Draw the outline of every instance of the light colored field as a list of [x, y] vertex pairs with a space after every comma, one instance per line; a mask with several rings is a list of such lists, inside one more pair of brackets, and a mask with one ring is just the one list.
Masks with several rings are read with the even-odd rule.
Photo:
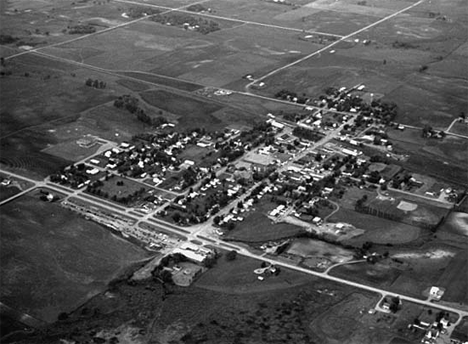
[[406, 212], [411, 211], [413, 211], [417, 209], [418, 205], [416, 204], [404, 201], [400, 201], [400, 202], [397, 206], [397, 208]]
[[[333, 11], [347, 13], [355, 13], [353, 14], [381, 17], [385, 17], [397, 11], [389, 9], [384, 8], [365, 6], [351, 4], [350, 1], [323, 0], [318, 0], [310, 3], [304, 7], [310, 7], [314, 9]], [[404, 2], [401, 2], [401, 9], [409, 5]]]
[[286, 251], [290, 254], [299, 255], [305, 258], [318, 257], [328, 258], [327, 259], [334, 263], [339, 263], [348, 261], [352, 260], [353, 256], [353, 252], [341, 248], [335, 245], [333, 245], [317, 240], [301, 238], [302, 239], [297, 239], [292, 243], [290, 248]]
[[94, 145], [93, 147], [87, 148], [82, 147], [77, 144], [75, 140], [71, 141], [59, 143], [51, 147], [45, 149], [43, 152], [63, 158], [72, 161], [77, 161], [81, 160], [94, 153], [99, 149], [100, 145], [98, 144]]

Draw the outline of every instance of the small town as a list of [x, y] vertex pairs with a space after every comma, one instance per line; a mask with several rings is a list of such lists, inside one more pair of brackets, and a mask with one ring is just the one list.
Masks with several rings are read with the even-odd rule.
[[459, 0], [352, 1], [214, 0], [197, 2], [181, 0], [33, 1], [8, 0], [0, 5], [0, 225], [0, 342], [12, 344], [290, 344], [468, 344], [468, 128], [466, 2]]

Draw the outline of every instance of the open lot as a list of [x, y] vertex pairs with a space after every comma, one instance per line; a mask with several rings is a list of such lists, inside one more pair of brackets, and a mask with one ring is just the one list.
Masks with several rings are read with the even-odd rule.
[[339, 222], [350, 223], [356, 227], [366, 231], [362, 236], [349, 240], [354, 243], [369, 241], [377, 243], [385, 244], [389, 243], [394, 244], [410, 242], [418, 238], [421, 230], [417, 227], [406, 224], [393, 221], [366, 214], [356, 212], [353, 210], [342, 208], [340, 210], [331, 216], [328, 220], [331, 222]]
[[244, 221], [236, 223], [236, 227], [225, 235], [227, 240], [237, 240], [246, 242], [257, 243], [292, 237], [303, 231], [303, 228], [289, 223], [274, 223], [266, 214], [277, 206], [277, 205], [266, 200], [262, 200], [262, 202], [255, 205], [255, 211], [251, 211], [247, 214], [242, 216], [244, 217]]
[[261, 242], [277, 240], [283, 238], [287, 238], [296, 235], [304, 230], [300, 227], [286, 223], [281, 223], [273, 224], [271, 220], [266, 215], [256, 212], [255, 212], [248, 215], [243, 222], [238, 223], [235, 229], [229, 232], [226, 236], [227, 239], [232, 240], [236, 240], [255, 243], [256, 242]]
[[55, 203], [44, 202], [39, 199], [38, 191], [34, 191], [20, 198], [2, 206], [1, 219], [2, 224], [1, 243], [1, 267], [2, 271], [1, 288], [1, 301], [14, 308], [48, 322], [54, 322], [60, 312], [72, 310], [93, 296], [103, 291], [109, 281], [120, 275], [128, 267], [146, 258], [146, 253], [139, 248], [113, 235], [106, 229], [75, 214]]

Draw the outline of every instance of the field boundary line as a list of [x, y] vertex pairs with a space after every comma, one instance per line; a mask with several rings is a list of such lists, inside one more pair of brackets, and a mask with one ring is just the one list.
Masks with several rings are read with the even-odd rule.
[[255, 84], [279, 72], [309, 59], [314, 56], [315, 56], [344, 41], [358, 34], [367, 30], [388, 20], [417, 6], [426, 0], [419, 0], [419, 1], [411, 5], [392, 14], [377, 21], [364, 27], [349, 34], [341, 37], [339, 40], [335, 41], [328, 45], [312, 53], [293, 62], [278, 68], [266, 74], [261, 77], [254, 80], [245, 86], [246, 91], [248, 92], [250, 87]]
[[[263, 23], [241, 19], [227, 17], [204, 13], [185, 10], [184, 11], [183, 7], [174, 9], [170, 7], [160, 5], [156, 5], [143, 3], [137, 1], [125, 0], [115, 0], [116, 2], [133, 4], [165, 9], [171, 11], [178, 12], [206, 17], [210, 18], [223, 20], [236, 22], [244, 24], [254, 25], [273, 28], [297, 32], [312, 34], [317, 34], [326, 36], [330, 36], [340, 38], [344, 36], [342, 35], [322, 32], [316, 31], [311, 31], [302, 29], [294, 28], [272, 24]], [[193, 6], [191, 5], [183, 6], [185, 7]]]
[[[152, 15], [146, 16], [127, 22], [95, 32], [87, 34], [74, 38], [61, 42], [59, 42], [44, 46], [24, 51], [5, 57], [4, 60], [9, 60], [13, 58], [35, 52], [39, 52], [41, 50], [54, 47], [61, 46], [66, 44], [71, 43], [91, 37], [106, 33], [120, 28], [125, 27], [144, 20], [152, 17], [158, 14], [154, 14]], [[168, 13], [182, 9], [185, 7], [194, 5], [202, 3], [209, 1], [210, 0], [202, 0], [196, 2], [181, 6], [181, 7], [173, 9], [168, 9], [166, 12], [158, 13], [159, 15]]]

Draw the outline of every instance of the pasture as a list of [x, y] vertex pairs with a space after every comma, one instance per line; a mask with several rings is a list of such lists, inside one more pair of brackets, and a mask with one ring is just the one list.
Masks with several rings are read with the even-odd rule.
[[86, 220], [78, 215], [63, 208], [59, 204], [40, 201], [38, 191], [34, 191], [3, 206], [1, 216], [2, 226], [0, 260], [2, 272], [0, 300], [9, 306], [48, 322], [56, 321], [58, 313], [71, 311], [87, 300], [105, 289], [109, 281], [117, 277], [127, 268], [146, 257], [146, 253], [139, 248], [115, 236], [101, 226]]

